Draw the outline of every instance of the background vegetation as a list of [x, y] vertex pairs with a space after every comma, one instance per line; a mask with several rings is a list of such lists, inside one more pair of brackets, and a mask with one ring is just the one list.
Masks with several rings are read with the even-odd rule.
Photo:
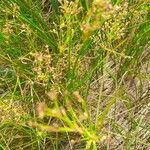
[[123, 149], [128, 150], [148, 150], [150, 146], [148, 141], [149, 137], [149, 117], [148, 113], [149, 101], [149, 84], [150, 78], [149, 74], [150, 70], [149, 61], [150, 57], [149, 53], [150, 17], [149, 0], [44, 0], [1, 0], [0, 3], [0, 149], [5, 150], [27, 149], [28, 150], [77, 150], [81, 149], [92, 150], [119, 150]]

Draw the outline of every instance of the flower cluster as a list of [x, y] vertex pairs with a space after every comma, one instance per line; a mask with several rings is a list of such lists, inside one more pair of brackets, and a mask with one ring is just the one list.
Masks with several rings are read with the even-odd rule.
[[34, 61], [32, 70], [35, 74], [35, 81], [40, 84], [45, 85], [45, 83], [47, 83], [49, 79], [50, 75], [50, 73], [54, 72], [53, 71], [53, 68], [51, 66], [51, 56], [48, 49], [48, 48], [47, 44], [45, 47], [45, 51], [43, 52], [39, 52], [31, 53], [31, 54], [34, 59]]
[[111, 41], [123, 38], [125, 36], [127, 27], [128, 27], [129, 23], [128, 16], [128, 12], [127, 14], [129, 7], [128, 9], [128, 4], [129, 3], [125, 2], [122, 7], [120, 6], [115, 5], [112, 10], [111, 12], [111, 16], [106, 20], [102, 28], [102, 30], [106, 32], [107, 38], [108, 38], [110, 42]]
[[60, 9], [61, 7], [61, 11], [63, 14], [74, 15], [79, 14], [81, 12], [82, 8], [83, 7], [78, 7], [78, 2], [76, 1], [70, 1], [70, 2], [67, 0], [59, 0], [60, 4], [61, 4]]

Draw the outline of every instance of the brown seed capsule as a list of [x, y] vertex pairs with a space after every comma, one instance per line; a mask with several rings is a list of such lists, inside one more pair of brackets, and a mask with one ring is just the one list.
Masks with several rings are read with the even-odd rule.
[[36, 108], [38, 117], [42, 119], [45, 115], [46, 111], [46, 104], [43, 102], [39, 103], [38, 103]]
[[75, 91], [73, 94], [75, 97], [80, 103], [84, 101], [83, 100], [81, 96], [78, 91]]
[[52, 90], [46, 94], [48, 95], [48, 96], [50, 100], [56, 100], [58, 96], [58, 92], [56, 90]]

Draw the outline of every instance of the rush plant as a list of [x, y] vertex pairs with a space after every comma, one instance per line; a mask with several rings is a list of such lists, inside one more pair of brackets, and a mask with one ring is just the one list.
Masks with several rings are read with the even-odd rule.
[[23, 149], [56, 150], [77, 150], [81, 149], [90, 150], [119, 149], [132, 150], [149, 149], [148, 109], [149, 105], [149, 73], [150, 69], [149, 62], [150, 57], [149, 50], [149, 39], [150, 31], [149, 20], [149, 0], [56, 0], [1, 0], [0, 5], [0, 149], [4, 150]]

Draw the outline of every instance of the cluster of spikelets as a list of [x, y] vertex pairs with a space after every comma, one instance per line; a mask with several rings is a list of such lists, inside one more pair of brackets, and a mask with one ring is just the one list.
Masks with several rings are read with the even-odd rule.
[[1, 102], [0, 105], [0, 122], [1, 124], [9, 122], [13, 121], [12, 120], [18, 123], [19, 124], [23, 123], [24, 122], [22, 116], [26, 116], [27, 114], [27, 110], [28, 112], [27, 107], [25, 110], [25, 106], [20, 103], [17, 103], [17, 102], [12, 105], [8, 105], [7, 102]]

